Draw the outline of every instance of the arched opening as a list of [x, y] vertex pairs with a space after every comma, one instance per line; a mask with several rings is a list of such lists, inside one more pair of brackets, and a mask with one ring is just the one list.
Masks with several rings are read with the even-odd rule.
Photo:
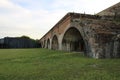
[[46, 40], [44, 40], [44, 44], [43, 48], [45, 48], [46, 42]]
[[40, 42], [41, 46], [42, 49], [43, 47], [43, 42], [44, 41]]
[[48, 38], [47, 43], [47, 48], [50, 49], [50, 40]]
[[42, 41], [42, 48], [44, 48], [44, 41]]
[[55, 35], [52, 40], [52, 49], [54, 50], [58, 50], [58, 39], [56, 35]]
[[80, 33], [76, 28], [72, 27], [73, 28], [69, 28], [65, 33], [62, 41], [62, 46], [63, 50], [68, 51], [76, 51], [83, 52], [85, 48], [85, 46], [83, 45], [85, 45], [82, 37]]

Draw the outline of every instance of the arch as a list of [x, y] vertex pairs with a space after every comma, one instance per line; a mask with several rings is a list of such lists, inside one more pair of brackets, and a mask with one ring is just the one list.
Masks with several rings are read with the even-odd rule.
[[41, 42], [41, 47], [44, 48], [44, 41]]
[[58, 45], [59, 47], [58, 43], [58, 39], [56, 35], [54, 35], [52, 39], [52, 44], [51, 48], [54, 50], [58, 50]]
[[47, 48], [50, 49], [50, 39], [48, 37], [47, 42]]
[[40, 43], [39, 43], [41, 48], [42, 48], [42, 44], [43, 45], [41, 41]]
[[46, 45], [46, 40], [44, 40], [43, 47], [44, 49]]
[[74, 27], [71, 27], [67, 29], [64, 34], [62, 41], [62, 49], [65, 51], [78, 51], [83, 52], [85, 49], [85, 44], [83, 39], [81, 35], [79, 30], [78, 29]]

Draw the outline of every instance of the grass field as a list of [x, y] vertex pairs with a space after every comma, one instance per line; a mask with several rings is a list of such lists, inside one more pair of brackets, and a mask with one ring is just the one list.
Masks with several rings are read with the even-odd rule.
[[55, 51], [44, 49], [1, 49], [0, 52], [0, 80], [120, 80], [120, 59], [95, 59], [84, 57], [82, 54], [78, 53], [70, 53], [59, 51]]

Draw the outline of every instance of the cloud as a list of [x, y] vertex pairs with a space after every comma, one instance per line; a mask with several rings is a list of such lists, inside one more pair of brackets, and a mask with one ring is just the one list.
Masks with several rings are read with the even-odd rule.
[[99, 12], [99, 11], [104, 9], [120, 1], [118, 0], [74, 0], [54, 0], [1, 0], [0, 3], [0, 37], [11, 36], [18, 36], [27, 35], [33, 38], [40, 38], [49, 30], [64, 16], [67, 12], [75, 12], [84, 13], [84, 12], [92, 14]]
[[59, 0], [55, 0], [53, 4], [51, 4], [52, 8], [55, 9], [66, 9], [68, 11], [72, 11], [82, 13], [87, 12], [85, 13], [92, 14], [97, 13], [102, 10], [109, 7], [110, 6], [114, 4], [115, 4], [120, 1], [120, 0], [74, 0], [76, 1], [72, 0], [63, 0], [65, 1]]
[[[0, 19], [0, 24], [2, 24], [2, 26], [6, 27], [10, 26], [11, 28], [13, 26], [14, 27], [16, 26], [23, 27], [19, 25], [26, 24], [28, 23], [24, 22], [24, 17], [27, 22], [28, 18], [29, 20], [30, 14], [29, 10], [27, 10], [24, 8], [22, 8], [22, 7], [12, 3], [8, 0], [3, 0], [1, 1], [0, 2], [0, 12], [1, 10], [0, 15], [1, 18]], [[18, 24], [21, 23], [23, 24]]]
[[31, 23], [32, 19], [31, 17], [32, 17], [31, 11], [28, 10], [16, 4], [15, 4], [8, 0], [3, 0], [1, 1], [0, 2], [0, 12], [1, 10], [0, 14], [0, 18], [1, 16], [0, 21], [0, 25], [1, 29], [0, 32], [1, 34], [6, 33], [9, 37], [9, 34], [10, 36], [14, 36], [14, 35], [10, 35], [10, 33], [12, 34], [13, 33], [17, 34], [22, 33], [24, 32], [22, 31], [26, 31], [26, 33], [28, 29], [29, 30], [34, 26], [31, 26], [32, 22]]
[[1, 12], [0, 13], [0, 25], [1, 29], [0, 30], [0, 34], [2, 34], [4, 36], [16, 36], [27, 35], [33, 38], [39, 38], [43, 35], [44, 35], [46, 31], [47, 31], [56, 23], [58, 23], [56, 22], [66, 14], [62, 14], [64, 13], [64, 10], [59, 10], [59, 11], [57, 10], [50, 12], [49, 11], [40, 9], [41, 10], [30, 10], [17, 4], [13, 3], [12, 2], [8, 0], [3, 0], [5, 1], [0, 2], [0, 10], [4, 10]]

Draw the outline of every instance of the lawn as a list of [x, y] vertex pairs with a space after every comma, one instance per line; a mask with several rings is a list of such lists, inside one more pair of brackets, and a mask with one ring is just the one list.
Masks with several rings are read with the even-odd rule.
[[0, 49], [0, 80], [120, 80], [120, 59], [95, 59], [86, 57], [81, 54], [83, 53], [73, 53], [58, 51], [49, 50], [45, 49]]

